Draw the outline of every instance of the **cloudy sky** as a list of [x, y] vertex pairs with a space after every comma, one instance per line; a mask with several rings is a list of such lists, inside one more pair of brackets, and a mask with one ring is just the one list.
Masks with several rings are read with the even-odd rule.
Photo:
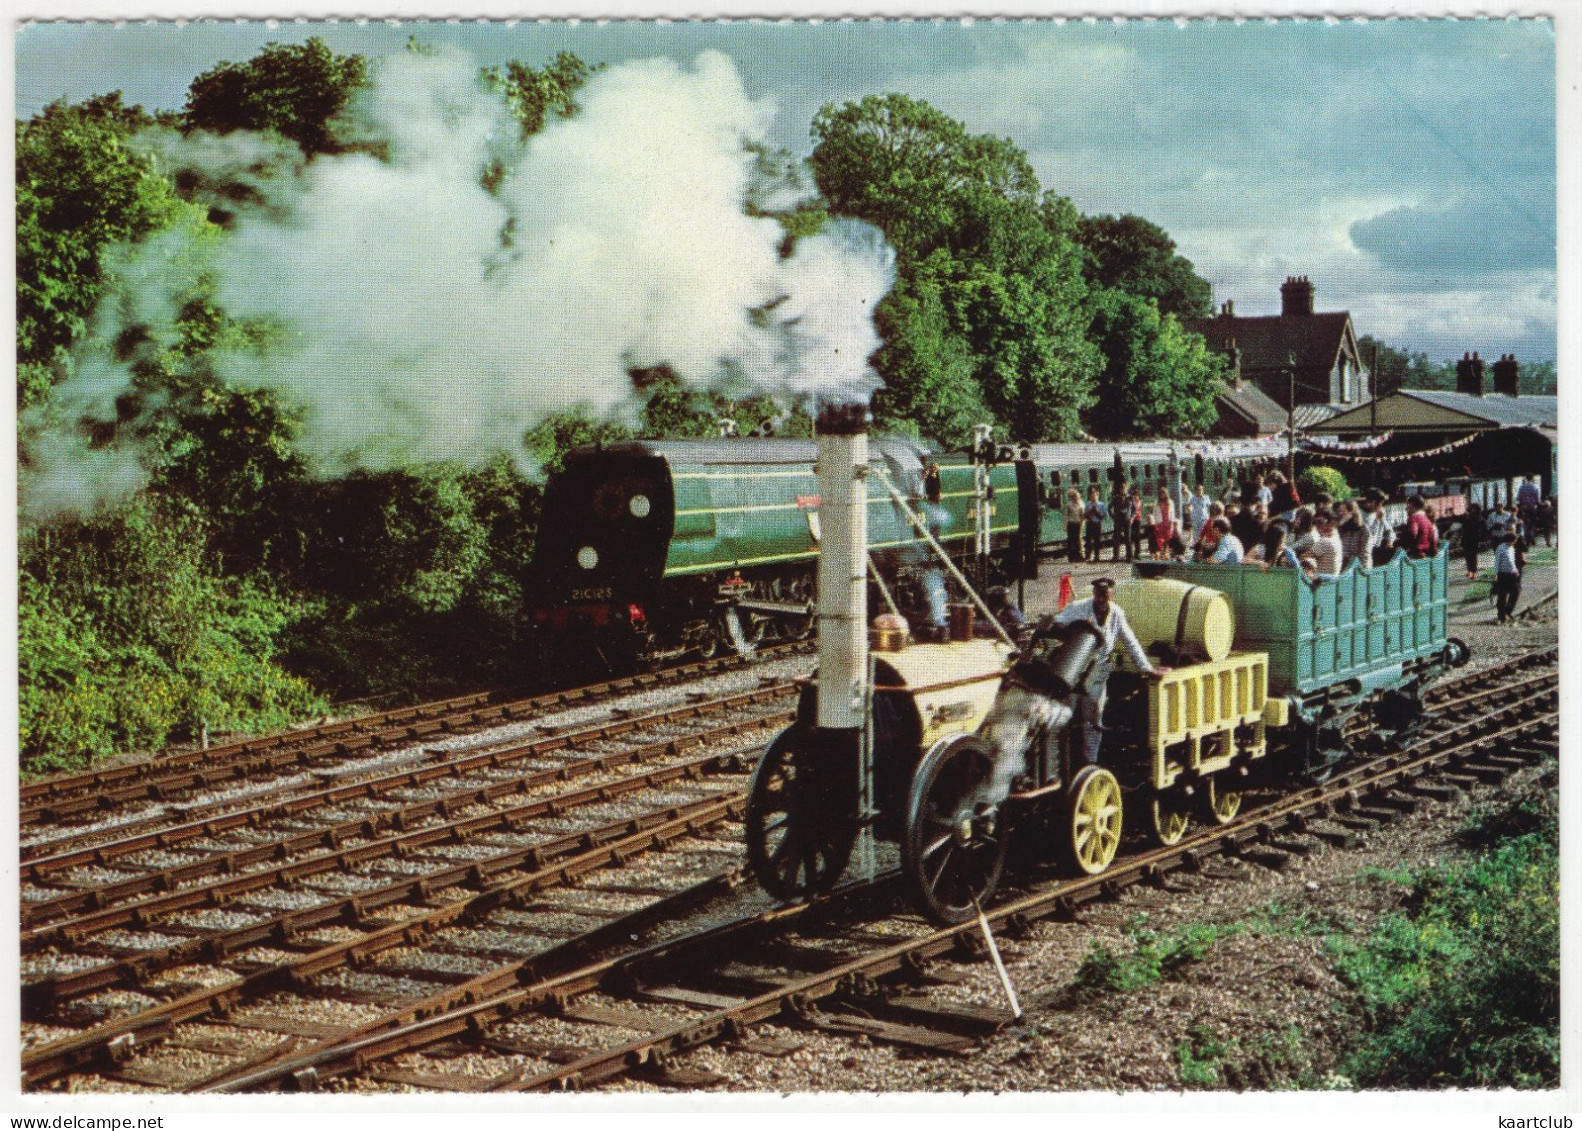
[[710, 47], [732, 57], [751, 96], [775, 101], [774, 140], [801, 154], [809, 151], [808, 123], [820, 105], [891, 90], [926, 99], [976, 131], [1007, 136], [1028, 153], [1043, 183], [1089, 213], [1136, 213], [1162, 225], [1238, 314], [1277, 313], [1279, 284], [1291, 273], [1312, 278], [1320, 310], [1350, 309], [1358, 330], [1438, 359], [1470, 349], [1537, 360], [1556, 356], [1555, 37], [1541, 21], [1373, 21], [1365, 23], [1101, 22], [1048, 23], [596, 24], [364, 24], [32, 25], [15, 37], [16, 113], [26, 118], [57, 97], [77, 98], [116, 89], [147, 107], [178, 109], [193, 76], [222, 60], [244, 61], [269, 41], [296, 42], [317, 34], [338, 51], [380, 55], [400, 50], [409, 36], [459, 45], [487, 65], [513, 59], [536, 65], [567, 49], [594, 63], [666, 55], [687, 63]]

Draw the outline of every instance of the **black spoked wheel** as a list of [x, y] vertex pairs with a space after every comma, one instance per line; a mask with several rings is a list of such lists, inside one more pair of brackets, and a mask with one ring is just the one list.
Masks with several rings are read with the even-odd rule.
[[745, 817], [747, 853], [750, 867], [764, 890], [779, 900], [801, 899], [833, 888], [845, 868], [854, 843], [856, 830], [829, 792], [819, 787], [805, 731], [794, 725], [781, 732], [767, 748], [753, 775]]
[[946, 925], [964, 922], [992, 894], [1003, 872], [1008, 840], [997, 806], [984, 800], [983, 788], [992, 774], [992, 753], [972, 736], [958, 736], [935, 746], [920, 765], [912, 783], [902, 857], [903, 870], [920, 909], [935, 921]]

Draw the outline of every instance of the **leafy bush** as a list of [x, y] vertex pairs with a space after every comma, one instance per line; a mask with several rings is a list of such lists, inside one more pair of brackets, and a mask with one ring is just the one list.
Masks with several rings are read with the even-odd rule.
[[1353, 498], [1354, 492], [1342, 473], [1336, 469], [1322, 466], [1309, 466], [1297, 474], [1297, 487], [1304, 501], [1310, 501], [1319, 493], [1328, 493], [1334, 501], [1338, 501]]
[[276, 664], [277, 641], [296, 612], [294, 606], [260, 583], [218, 578], [208, 558], [200, 522], [164, 514], [146, 499], [92, 524], [60, 524], [31, 532], [24, 542], [19, 588], [20, 739], [24, 768], [35, 773], [77, 768], [104, 754], [190, 738], [205, 726], [213, 730], [275, 728], [322, 709], [322, 701], [306, 683]]
[[[1557, 827], [1551, 814], [1539, 829], [1503, 839], [1473, 860], [1428, 869], [1416, 881], [1403, 913], [1386, 917], [1366, 942], [1334, 941], [1340, 972], [1358, 991], [1369, 1024], [1346, 1072], [1364, 1087], [1420, 1087], [1432, 1085], [1537, 1088], [1559, 1084], [1559, 873]], [[1474, 821], [1474, 841], [1500, 829], [1519, 828], [1533, 820], [1530, 806], [1519, 801], [1509, 815], [1492, 820], [1487, 814]]]

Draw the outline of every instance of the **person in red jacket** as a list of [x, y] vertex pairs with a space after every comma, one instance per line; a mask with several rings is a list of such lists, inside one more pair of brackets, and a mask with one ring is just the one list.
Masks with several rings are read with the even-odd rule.
[[1410, 556], [1414, 558], [1430, 557], [1437, 553], [1439, 546], [1439, 535], [1437, 527], [1433, 520], [1426, 512], [1426, 504], [1422, 496], [1413, 496], [1408, 501], [1407, 546]]

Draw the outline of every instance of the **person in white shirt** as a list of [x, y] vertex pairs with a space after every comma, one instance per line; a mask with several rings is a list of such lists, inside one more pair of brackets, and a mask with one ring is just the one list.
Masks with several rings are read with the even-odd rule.
[[1199, 560], [1215, 564], [1241, 564], [1245, 553], [1242, 543], [1231, 531], [1229, 520], [1223, 517], [1219, 517], [1212, 520], [1209, 527], [1213, 542], [1212, 547], [1205, 546], [1205, 552]]
[[1372, 562], [1363, 564], [1384, 564], [1394, 557], [1396, 536], [1394, 528], [1385, 515], [1386, 496], [1382, 491], [1372, 487], [1362, 498], [1363, 523], [1368, 533]]
[[1195, 541], [1201, 536], [1203, 528], [1209, 517], [1212, 500], [1207, 497], [1203, 483], [1198, 483], [1194, 489], [1194, 493], [1188, 501], [1188, 510], [1192, 540]]
[[1103, 654], [1090, 671], [1082, 691], [1080, 708], [1083, 725], [1083, 753], [1087, 764], [1096, 764], [1102, 741], [1102, 720], [1109, 678], [1113, 671], [1113, 654], [1118, 644], [1125, 648], [1133, 666], [1145, 677], [1157, 678], [1167, 673], [1169, 668], [1154, 665], [1147, 656], [1121, 608], [1110, 599], [1116, 582], [1109, 578], [1098, 578], [1093, 583], [1093, 598], [1073, 602], [1057, 614], [1054, 623], [1065, 626], [1085, 621], [1099, 630], [1104, 643]]
[[1294, 548], [1299, 556], [1313, 556], [1319, 575], [1333, 576], [1339, 574], [1344, 558], [1343, 544], [1336, 530], [1335, 515], [1325, 508], [1315, 512], [1313, 519], [1313, 530], [1299, 540]]
[[1508, 532], [1497, 546], [1495, 553], [1495, 577], [1493, 591], [1495, 597], [1498, 623], [1505, 623], [1513, 613], [1521, 592], [1521, 573], [1517, 553], [1517, 535]]

